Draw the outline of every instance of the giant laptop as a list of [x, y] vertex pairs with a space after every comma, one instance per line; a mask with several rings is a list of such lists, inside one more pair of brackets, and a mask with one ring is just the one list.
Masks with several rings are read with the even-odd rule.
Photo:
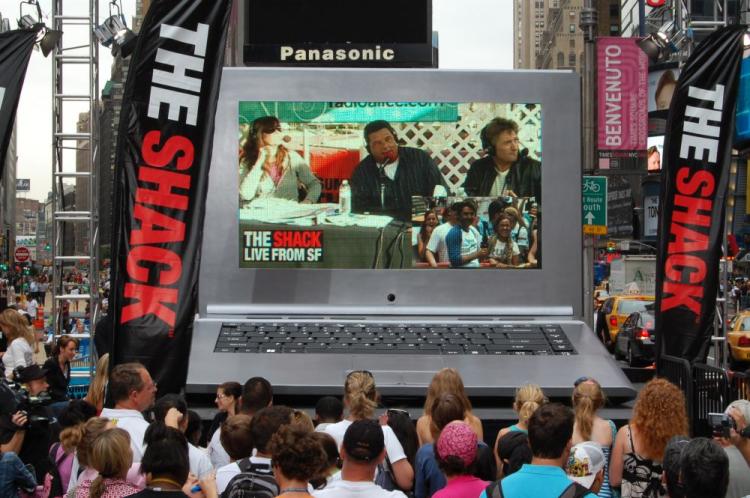
[[[276, 393], [292, 395], [340, 394], [346, 375], [355, 369], [372, 371], [380, 391], [387, 395], [422, 396], [434, 373], [445, 366], [458, 369], [470, 396], [511, 396], [522, 383], [537, 383], [551, 396], [568, 396], [579, 376], [595, 377], [610, 397], [632, 398], [634, 388], [581, 318], [582, 310], [580, 76], [566, 71], [489, 71], [225, 68], [223, 73], [216, 119], [199, 282], [199, 308], [194, 327], [187, 383], [187, 392], [210, 393], [223, 381], [262, 376], [270, 380]], [[513, 173], [495, 169], [496, 137], [516, 137]], [[514, 134], [495, 134], [488, 125], [503, 126], [515, 122]]]

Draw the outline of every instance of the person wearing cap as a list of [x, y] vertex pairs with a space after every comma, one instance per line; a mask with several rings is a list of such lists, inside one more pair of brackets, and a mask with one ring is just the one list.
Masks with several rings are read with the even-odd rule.
[[567, 461], [572, 445], [574, 418], [573, 411], [559, 403], [547, 403], [535, 410], [528, 422], [528, 435], [533, 457], [531, 463], [523, 465], [520, 470], [502, 480], [491, 483], [479, 498], [493, 498], [498, 495], [508, 498], [558, 498], [572, 487], [575, 488], [575, 496], [582, 496], [586, 498], [597, 498], [594, 493], [588, 492], [579, 484], [569, 479], [563, 468]]
[[445, 487], [435, 493], [432, 498], [460, 498], [478, 496], [490, 483], [471, 474], [476, 462], [478, 440], [476, 434], [469, 425], [461, 421], [453, 421], [443, 428], [434, 447], [437, 462], [439, 467], [446, 477], [447, 482]]
[[373, 482], [377, 466], [385, 460], [385, 440], [383, 431], [377, 421], [369, 419], [362, 419], [352, 422], [346, 430], [340, 452], [343, 463], [340, 480], [334, 480], [323, 489], [311, 493], [317, 498], [407, 498], [401, 491], [387, 491], [377, 485]]
[[38, 401], [38, 396], [47, 390], [48, 386], [46, 378], [47, 371], [36, 364], [16, 369], [16, 379], [24, 387], [31, 402], [22, 408], [26, 412], [21, 420], [16, 412], [12, 419], [16, 427], [16, 431], [11, 440], [0, 446], [0, 451], [15, 451], [23, 463], [34, 467], [37, 483], [41, 481], [50, 468], [50, 461], [48, 454], [50, 446], [57, 437], [60, 429], [51, 409], [42, 402]]
[[604, 479], [606, 459], [601, 447], [598, 443], [591, 441], [585, 441], [572, 446], [566, 467], [566, 473], [571, 480], [598, 494], [602, 486]]

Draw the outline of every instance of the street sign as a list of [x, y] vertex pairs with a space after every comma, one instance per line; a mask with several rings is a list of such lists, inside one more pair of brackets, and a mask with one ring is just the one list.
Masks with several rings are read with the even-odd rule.
[[19, 192], [29, 192], [30, 190], [30, 179], [17, 178], [16, 181], [16, 191]]
[[26, 262], [30, 259], [31, 255], [30, 250], [26, 247], [22, 246], [16, 248], [14, 254], [15, 258], [15, 262], [22, 263]]
[[607, 177], [603, 176], [583, 176], [582, 185], [582, 202], [583, 234], [602, 235], [607, 235]]

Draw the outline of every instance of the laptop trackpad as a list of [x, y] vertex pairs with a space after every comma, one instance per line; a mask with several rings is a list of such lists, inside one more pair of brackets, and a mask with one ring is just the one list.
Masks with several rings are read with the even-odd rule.
[[355, 369], [368, 370], [373, 374], [377, 386], [381, 387], [388, 386], [429, 385], [435, 373], [443, 367], [441, 358], [432, 357], [428, 359], [409, 356], [407, 361], [403, 358], [383, 358], [378, 359], [359, 356], [354, 358]]

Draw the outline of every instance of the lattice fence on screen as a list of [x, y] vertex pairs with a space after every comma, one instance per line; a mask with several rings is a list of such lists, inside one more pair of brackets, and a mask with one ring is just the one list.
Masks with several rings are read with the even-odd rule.
[[519, 126], [519, 136], [522, 146], [529, 149], [529, 157], [541, 160], [541, 106], [533, 104], [459, 104], [459, 120], [455, 123], [433, 122], [400, 123], [395, 126], [402, 144], [428, 151], [436, 162], [450, 188], [454, 190], [461, 186], [471, 163], [485, 155], [481, 147], [480, 131], [492, 118], [501, 117], [514, 120]]

